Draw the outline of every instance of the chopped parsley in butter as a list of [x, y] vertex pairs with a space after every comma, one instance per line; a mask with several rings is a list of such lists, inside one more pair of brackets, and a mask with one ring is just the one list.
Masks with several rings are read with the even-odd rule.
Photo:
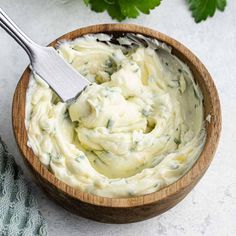
[[[69, 105], [62, 102], [43, 80], [36, 75], [32, 75], [27, 93], [26, 114], [26, 125], [28, 133], [28, 143], [41, 162], [49, 168], [57, 178], [69, 185], [82, 191], [105, 197], [126, 197], [147, 194], [158, 190], [176, 181], [190, 169], [201, 153], [205, 142], [205, 134], [203, 114], [202, 94], [188, 67], [171, 53], [167, 46], [155, 40], [151, 44], [145, 45], [132, 42], [132, 38], [125, 40], [119, 39], [120, 45], [116, 45], [109, 42], [109, 35], [102, 41], [104, 34], [85, 36], [74, 41], [61, 43], [58, 48], [59, 54], [89, 80], [93, 83], [86, 88], [73, 104]], [[129, 43], [122, 46], [122, 41]]]

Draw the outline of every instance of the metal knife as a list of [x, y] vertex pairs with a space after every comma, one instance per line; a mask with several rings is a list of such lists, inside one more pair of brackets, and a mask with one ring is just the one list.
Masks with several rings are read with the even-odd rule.
[[77, 71], [59, 55], [57, 51], [52, 47], [44, 47], [39, 45], [34, 42], [21, 31], [18, 27], [7, 15], [0, 7], [0, 25], [7, 33], [13, 37], [16, 41], [27, 53], [30, 59], [31, 64], [33, 72], [35, 72], [45, 81], [49, 84], [49, 85], [57, 94], [64, 102], [70, 102], [76, 98], [90, 83], [90, 82]]

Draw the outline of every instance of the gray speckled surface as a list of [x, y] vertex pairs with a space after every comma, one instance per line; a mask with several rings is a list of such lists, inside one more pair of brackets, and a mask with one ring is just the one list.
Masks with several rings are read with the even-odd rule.
[[[235, 153], [233, 149], [236, 143], [236, 127], [235, 123], [236, 109], [236, 1], [228, 0], [228, 7], [224, 13], [217, 13], [215, 17], [201, 24], [195, 24], [186, 8], [186, 0], [164, 0], [161, 6], [153, 11], [149, 16], [142, 16], [136, 20], [130, 20], [126, 22], [140, 24], [158, 30], [175, 38], [191, 49], [204, 63], [213, 77], [220, 95], [223, 115], [223, 128], [219, 147], [211, 166], [203, 178], [191, 193], [179, 204], [171, 210], [158, 217], [139, 223], [120, 225], [103, 224], [84, 219], [71, 214], [47, 198], [44, 194], [34, 183], [31, 176], [23, 164], [15, 142], [13, 136], [11, 124], [11, 103], [15, 87], [20, 76], [29, 61], [25, 53], [4, 31], [0, 29], [0, 41], [1, 45], [0, 54], [0, 133], [19, 164], [23, 167], [26, 177], [29, 181], [38, 200], [40, 208], [48, 223], [49, 235], [95, 235], [99, 236], [114, 235], [167, 235], [171, 236], [186, 235], [232, 236], [236, 235], [236, 173], [235, 169], [236, 163]], [[85, 7], [81, 0], [0, 0], [0, 4], [28, 35], [37, 42], [45, 45], [64, 33], [80, 27], [98, 23], [112, 22], [106, 13], [96, 14]]]

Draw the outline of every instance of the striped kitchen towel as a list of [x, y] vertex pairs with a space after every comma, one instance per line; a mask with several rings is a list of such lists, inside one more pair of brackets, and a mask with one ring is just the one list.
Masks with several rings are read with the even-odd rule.
[[13, 156], [9, 154], [5, 145], [0, 136], [0, 236], [38, 236], [38, 235], [42, 236], [47, 235], [47, 229], [46, 225], [45, 220], [39, 211], [36, 200], [33, 195], [23, 176], [21, 168], [16, 164]]

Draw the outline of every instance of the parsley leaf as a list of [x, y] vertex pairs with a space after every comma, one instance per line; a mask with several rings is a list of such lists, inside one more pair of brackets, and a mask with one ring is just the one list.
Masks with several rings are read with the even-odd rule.
[[87, 6], [90, 5], [92, 10], [96, 12], [103, 12], [106, 10], [112, 18], [112, 19], [116, 19], [119, 21], [121, 21], [125, 19], [126, 18], [121, 12], [121, 10], [117, 0], [84, 0], [84, 2]]
[[192, 15], [197, 23], [203, 20], [206, 20], [209, 16], [212, 17], [217, 9], [221, 11], [224, 11], [226, 4], [226, 0], [188, 0], [189, 8], [192, 12]]
[[161, 1], [162, 0], [110, 0], [84, 0], [85, 5], [90, 5], [91, 9], [96, 12], [102, 12], [106, 10], [111, 17], [116, 20], [121, 21], [127, 18], [135, 18], [139, 16], [140, 12], [147, 14], [149, 14], [151, 9], [154, 9], [155, 7], [160, 5]]
[[149, 14], [151, 9], [153, 9], [161, 4], [161, 0], [144, 0], [146, 1], [140, 0], [118, 0], [121, 10], [122, 14], [127, 17], [130, 18], [137, 18], [135, 17], [139, 16], [140, 12], [147, 14]]
[[[139, 17], [140, 13], [149, 14], [151, 10], [160, 5], [162, 0], [84, 0], [84, 3], [88, 6], [90, 6], [93, 11], [98, 12], [102, 12], [107, 11], [110, 16], [114, 19], [121, 21], [127, 18], [134, 18]], [[187, 0], [189, 5], [189, 9], [192, 11], [192, 15], [197, 23], [201, 21], [205, 20], [209, 17], [212, 17], [217, 9], [221, 11], [225, 9], [227, 0]]]

